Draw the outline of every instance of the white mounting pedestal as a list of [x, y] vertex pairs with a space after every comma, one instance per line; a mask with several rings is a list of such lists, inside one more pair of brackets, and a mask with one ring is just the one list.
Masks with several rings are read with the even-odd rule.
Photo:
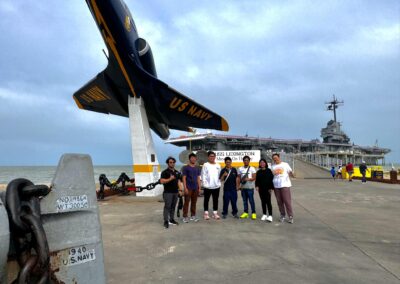
[[[144, 186], [150, 183], [155, 182], [160, 178], [160, 166], [157, 158], [148, 120], [143, 101], [141, 98], [130, 97], [128, 98], [129, 120], [131, 135], [131, 139], [133, 163], [133, 169], [135, 180], [135, 184], [138, 186]], [[159, 185], [152, 190], [146, 190], [137, 193], [137, 196], [156, 196], [161, 194], [163, 190], [163, 185]]]

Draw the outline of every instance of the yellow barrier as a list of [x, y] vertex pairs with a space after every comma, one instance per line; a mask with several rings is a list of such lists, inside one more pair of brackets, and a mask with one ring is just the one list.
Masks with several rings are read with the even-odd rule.
[[[366, 166], [368, 167], [366, 171], [366, 178], [371, 178], [372, 176], [372, 171], [383, 171], [383, 167], [381, 166]], [[359, 167], [354, 167], [353, 176], [354, 177], [362, 177], [362, 175], [359, 169]], [[349, 175], [346, 170], [345, 166], [343, 166], [342, 171], [342, 178], [344, 178], [348, 179], [349, 177]]]
[[[243, 162], [232, 162], [232, 167], [238, 168], [243, 166], [244, 165]], [[250, 162], [249, 165], [253, 167], [257, 170], [259, 166], [259, 162]], [[225, 163], [219, 163], [222, 169], [223, 168], [225, 167]]]
[[142, 164], [144, 165], [138, 164], [134, 165], [133, 166], [133, 172], [136, 173], [150, 173], [155, 171], [154, 167], [156, 167], [158, 172], [160, 172], [160, 165]]

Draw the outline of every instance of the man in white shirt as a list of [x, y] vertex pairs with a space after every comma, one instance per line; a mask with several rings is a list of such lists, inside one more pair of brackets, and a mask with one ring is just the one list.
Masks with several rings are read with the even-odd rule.
[[212, 151], [208, 151], [208, 162], [204, 163], [202, 168], [201, 175], [202, 185], [204, 189], [204, 219], [209, 220], [208, 204], [211, 194], [213, 201], [213, 213], [212, 218], [217, 220], [221, 218], [218, 214], [218, 201], [221, 182], [219, 178], [221, 169], [221, 166], [215, 162], [216, 154]]
[[292, 185], [288, 174], [292, 174], [292, 170], [290, 166], [286, 163], [281, 161], [280, 156], [277, 152], [271, 156], [274, 162], [271, 168], [273, 175], [274, 175], [273, 182], [275, 188], [274, 191], [277, 201], [281, 216], [280, 217], [280, 221], [283, 222], [286, 220], [286, 212], [289, 218], [287, 222], [293, 224], [294, 220], [293, 219], [293, 213], [291, 199], [291, 194], [290, 187]]
[[243, 219], [249, 217], [248, 210], [248, 203], [249, 201], [252, 211], [251, 218], [255, 221], [257, 217], [256, 214], [254, 198], [254, 192], [255, 184], [256, 172], [255, 168], [249, 165], [250, 161], [250, 156], [244, 156], [243, 159], [244, 166], [240, 167], [238, 171], [238, 176], [241, 193], [243, 201], [244, 213], [239, 217]]

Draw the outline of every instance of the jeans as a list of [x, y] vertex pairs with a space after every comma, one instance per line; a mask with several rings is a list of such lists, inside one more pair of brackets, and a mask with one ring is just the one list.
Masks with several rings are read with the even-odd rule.
[[365, 183], [366, 181], [366, 172], [361, 172], [362, 176], [362, 182]]
[[228, 214], [228, 210], [229, 202], [231, 203], [232, 209], [232, 214], [235, 215], [238, 213], [237, 204], [237, 191], [235, 190], [226, 190], [228, 191], [224, 191], [223, 200], [223, 209], [222, 213], [223, 215], [227, 215]]
[[178, 198], [178, 193], [165, 193], [164, 191], [163, 195], [164, 203], [164, 211], [163, 213], [164, 217], [164, 221], [169, 221], [174, 219], [174, 215], [177, 202]]
[[248, 201], [250, 202], [251, 210], [252, 208], [252, 213], [256, 213], [255, 207], [254, 196], [254, 189], [241, 189], [241, 193], [243, 201], [244, 212], [247, 213], [248, 213]]

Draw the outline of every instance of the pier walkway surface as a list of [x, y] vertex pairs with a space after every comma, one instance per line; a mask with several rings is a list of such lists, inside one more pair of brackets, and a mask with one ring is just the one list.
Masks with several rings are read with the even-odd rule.
[[306, 178], [304, 179], [311, 178], [324, 178], [328, 179], [332, 177], [329, 171], [320, 167], [307, 162], [303, 161], [299, 159], [296, 159], [294, 165], [294, 170], [296, 178]]
[[[395, 185], [369, 182], [362, 185], [360, 181], [347, 182], [324, 179], [294, 179], [292, 192], [295, 220], [295, 224], [279, 223], [276, 201], [273, 195], [274, 223], [266, 223], [259, 220], [261, 209], [258, 194], [255, 195], [258, 220], [237, 220], [230, 216], [225, 220], [214, 220], [183, 224], [164, 230], [162, 224], [162, 215], [163, 203], [158, 202], [159, 197], [147, 199], [130, 196], [112, 196], [100, 204], [100, 208], [105, 256], [105, 264], [108, 283], [372, 283], [400, 283], [400, 185]], [[198, 199], [198, 212], [202, 213], [203, 198]], [[238, 203], [241, 214], [242, 200], [239, 196]], [[220, 196], [220, 208], [222, 203], [222, 196]]]

